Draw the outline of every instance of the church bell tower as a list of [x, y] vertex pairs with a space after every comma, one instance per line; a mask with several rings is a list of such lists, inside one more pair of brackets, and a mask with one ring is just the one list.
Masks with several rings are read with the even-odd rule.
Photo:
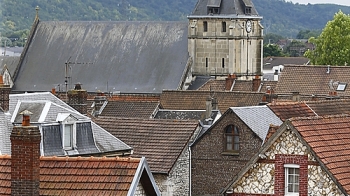
[[192, 13], [189, 17], [188, 34], [188, 51], [193, 60], [192, 71], [193, 75], [227, 76], [229, 74], [235, 74], [238, 78], [251, 79], [253, 76], [262, 74], [262, 62], [263, 56], [262, 52], [263, 44], [263, 26], [259, 23], [263, 17], [259, 16], [251, 0], [198, 0], [198, 1]]

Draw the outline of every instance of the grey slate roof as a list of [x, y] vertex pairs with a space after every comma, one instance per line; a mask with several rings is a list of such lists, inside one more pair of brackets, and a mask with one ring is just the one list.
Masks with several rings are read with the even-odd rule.
[[36, 29], [29, 42], [28, 49], [19, 65], [15, 80], [14, 91], [28, 92], [49, 91], [60, 83], [64, 90], [65, 72], [65, 63], [70, 60], [71, 82], [72, 86], [78, 82], [82, 83], [84, 88], [89, 92], [95, 92], [99, 90], [105, 92], [119, 91], [123, 93], [159, 93], [164, 89], [177, 89], [180, 84], [188, 58], [187, 45], [187, 22], [87, 22], [67, 22], [49, 21], [45, 22], [39, 21]]
[[14, 73], [17, 66], [19, 62], [20, 58], [19, 56], [0, 56], [0, 67], [1, 75], [5, 64], [8, 69], [9, 72], [12, 77]]
[[231, 107], [230, 109], [254, 132], [264, 141], [268, 131], [271, 124], [279, 126], [283, 123], [278, 116], [277, 116], [265, 105], [263, 106], [239, 107]]
[[[170, 119], [187, 120], [191, 119], [196, 120], [201, 120], [205, 119], [205, 110], [171, 110], [159, 109], [157, 113], [155, 114], [154, 118], [157, 119]], [[210, 117], [214, 120], [214, 119], [218, 118], [216, 117], [221, 115], [221, 114], [219, 110], [213, 110]]]
[[[80, 131], [77, 131], [77, 145], [78, 149], [75, 153], [83, 154], [104, 153], [127, 150], [131, 150], [132, 148], [94, 123], [87, 117], [79, 113], [61, 100], [49, 92], [43, 93], [10, 94], [10, 103], [9, 114], [0, 113], [0, 148], [2, 154], [11, 154], [10, 138], [10, 134], [12, 130], [12, 125], [11, 121], [19, 124], [22, 119], [19, 114], [23, 110], [30, 110], [33, 114], [31, 119], [31, 123], [42, 126], [43, 142], [44, 151], [43, 152], [45, 156], [60, 155], [65, 155], [61, 145], [59, 128], [58, 124], [56, 120], [58, 113], [69, 113], [74, 118], [78, 120], [77, 126]], [[7, 118], [7, 121], [3, 120]]]
[[[253, 4], [251, 0], [221, 0], [220, 7], [220, 12], [219, 17], [223, 17], [227, 16], [232, 18], [236, 18], [240, 16], [245, 15], [245, 5], [251, 7], [251, 15], [254, 16], [258, 16], [258, 13]], [[210, 6], [212, 0], [198, 0], [198, 1], [190, 17], [197, 16], [208, 16], [207, 6]], [[218, 2], [215, 4], [218, 5]]]

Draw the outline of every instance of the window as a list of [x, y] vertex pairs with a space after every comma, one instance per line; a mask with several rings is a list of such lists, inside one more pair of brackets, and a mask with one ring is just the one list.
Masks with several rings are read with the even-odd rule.
[[215, 7], [209, 7], [208, 10], [208, 14], [219, 14], [219, 8]]
[[225, 68], [225, 58], [222, 58], [222, 68]]
[[245, 9], [245, 13], [246, 15], [250, 15], [251, 13], [251, 7], [246, 7]]
[[203, 24], [203, 31], [206, 32], [208, 31], [208, 25], [207, 21], [204, 21]]
[[226, 32], [226, 22], [222, 22], [222, 32]]
[[73, 147], [73, 125], [71, 124], [66, 124], [64, 125], [63, 134], [63, 145], [64, 149], [72, 149]]
[[226, 147], [226, 151], [230, 151], [237, 152], [239, 151], [239, 132], [238, 127], [233, 125], [228, 125], [230, 126], [227, 126], [225, 131]]
[[299, 165], [293, 164], [286, 164], [284, 165], [285, 169], [285, 195], [299, 195]]
[[205, 59], [206, 69], [208, 66], [208, 58]]

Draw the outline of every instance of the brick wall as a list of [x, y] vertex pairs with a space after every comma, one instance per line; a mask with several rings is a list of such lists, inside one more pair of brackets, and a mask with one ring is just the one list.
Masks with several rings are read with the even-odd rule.
[[0, 106], [4, 111], [8, 111], [9, 109], [9, 96], [11, 89], [9, 85], [0, 84]]
[[68, 92], [68, 104], [76, 110], [82, 114], [87, 114], [87, 97], [88, 95], [86, 90], [71, 90], [69, 91]]
[[41, 136], [38, 127], [32, 126], [23, 126], [18, 127], [14, 127], [10, 137], [11, 139], [11, 149], [12, 153], [11, 158], [11, 195], [16, 196], [39, 195], [39, 178], [40, 170], [39, 172], [40, 160], [40, 146]]
[[[233, 176], [237, 174], [242, 167], [259, 149], [262, 143], [261, 139], [257, 136], [232, 112], [227, 114], [224, 118], [220, 120], [212, 130], [201, 138], [192, 148], [192, 190], [192, 196], [203, 195], [219, 195], [220, 191], [232, 180]], [[239, 155], [226, 155], [222, 154], [224, 151], [224, 129], [228, 124], [233, 124], [240, 127], [240, 151]]]

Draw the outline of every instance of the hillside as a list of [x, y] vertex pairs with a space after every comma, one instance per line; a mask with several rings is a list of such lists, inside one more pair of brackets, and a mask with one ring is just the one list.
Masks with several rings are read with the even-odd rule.
[[[135, 21], [146, 21], [155, 20], [170, 21], [187, 20], [186, 16], [190, 14], [195, 5], [198, 0], [150, 0], [146, 1], [142, 0], [120, 0], [118, 1], [110, 0], [27, 0], [0, 0], [0, 14], [1, 18], [0, 29], [2, 35], [15, 37], [24, 32], [13, 33], [20, 30], [30, 29], [35, 15], [35, 8], [37, 5], [41, 8], [39, 14], [41, 19], [46, 21], [53, 20], [69, 20], [73, 21], [80, 20], [91, 21], [89, 20], [104, 21], [124, 21], [128, 20]], [[252, 0], [259, 13], [263, 18], [262, 23], [265, 28], [265, 33], [272, 33], [281, 35], [285, 37], [295, 37], [300, 30], [318, 30], [323, 28], [327, 21], [331, 20], [334, 14], [340, 10], [347, 14], [350, 14], [350, 7], [337, 5], [325, 4], [308, 5], [296, 4], [282, 0]]]

